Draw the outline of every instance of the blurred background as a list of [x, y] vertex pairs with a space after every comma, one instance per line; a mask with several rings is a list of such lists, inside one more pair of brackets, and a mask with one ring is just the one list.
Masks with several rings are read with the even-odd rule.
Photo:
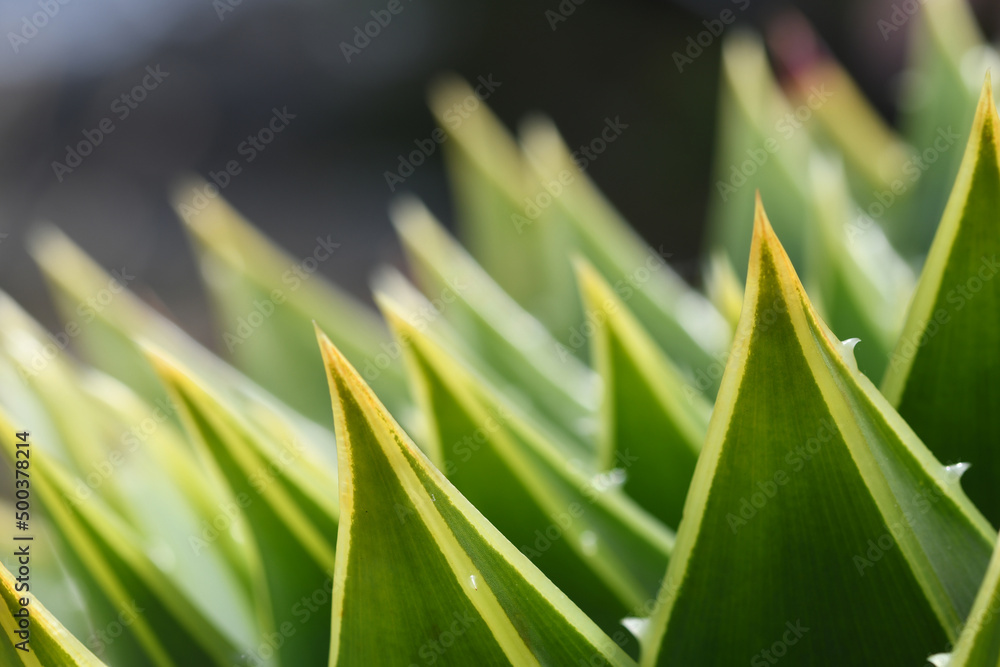
[[[400, 191], [417, 193], [445, 222], [454, 222], [439, 149], [392, 193], [384, 175], [435, 129], [425, 101], [427, 86], [441, 73], [456, 72], [473, 82], [481, 76], [498, 84], [487, 102], [511, 128], [533, 110], [553, 117], [572, 148], [596, 136], [607, 118], [618, 117], [630, 127], [587, 171], [653, 247], [665, 246], [680, 273], [695, 281], [711, 179], [720, 41], [714, 41], [679, 72], [674, 56], [726, 8], [775, 42], [788, 15], [803, 14], [890, 122], [907, 46], [907, 24], [886, 35], [877, 23], [895, 9], [892, 0], [836, 2], [736, 0], [662, 2], [554, 0], [524, 3], [439, 0], [398, 0], [400, 11], [366, 44], [357, 34], [375, 13], [385, 18], [388, 1], [164, 0], [17, 0], [0, 4], [4, 44], [0, 46], [0, 233], [0, 285], [51, 327], [57, 325], [40, 277], [23, 246], [33, 223], [48, 220], [64, 230], [107, 269], [125, 267], [137, 276], [138, 289], [202, 341], [218, 348], [192, 255], [170, 204], [171, 191], [185, 174], [219, 172], [235, 159], [242, 168], [222, 189], [225, 197], [295, 257], [310, 252], [318, 235], [331, 235], [344, 249], [320, 271], [365, 299], [370, 273], [378, 263], [402, 264], [385, 209]], [[995, 36], [1000, 14], [997, 3], [973, 2], [984, 33]], [[247, 142], [270, 124], [277, 109], [288, 125], [266, 144]], [[75, 155], [79, 142], [94, 144], [89, 156]]]

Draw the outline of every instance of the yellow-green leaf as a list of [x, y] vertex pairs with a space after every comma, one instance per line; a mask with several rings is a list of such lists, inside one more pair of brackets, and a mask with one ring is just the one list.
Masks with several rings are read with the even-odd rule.
[[711, 407], [700, 391], [710, 385], [708, 377], [701, 387], [687, 383], [628, 310], [628, 306], [589, 264], [579, 261], [578, 277], [588, 319], [595, 323], [594, 365], [603, 380], [601, 430], [598, 452], [598, 468], [603, 471], [612, 471], [626, 462], [624, 491], [646, 510], [674, 529], [680, 524], [684, 501], [706, 431]]
[[1000, 123], [989, 82], [984, 87], [961, 168], [943, 216], [882, 385], [883, 393], [941, 461], [947, 464], [968, 463], [972, 467], [962, 479], [964, 490], [994, 524], [1000, 524], [1000, 429], [1000, 280], [1000, 136]]
[[[623, 631], [619, 621], [656, 591], [672, 545], [673, 534], [641, 511], [619, 491], [620, 477], [649, 462], [624, 451], [614, 471], [601, 475], [567, 446], [542, 431], [484, 380], [463, 366], [436, 340], [406, 323], [390, 304], [379, 300], [399, 343], [406, 351], [414, 392], [428, 421], [428, 435], [434, 442], [426, 450], [439, 453], [435, 462], [462, 494], [500, 531], [609, 635]], [[639, 647], [629, 635], [621, 646], [637, 656]]]
[[[8, 667], [105, 667], [104, 663], [95, 656], [59, 623], [57, 619], [43, 606], [33, 593], [17, 588], [18, 583], [12, 573], [0, 563], [0, 595], [6, 608], [0, 617], [0, 624], [8, 641], [0, 643], [0, 662]], [[30, 542], [17, 542], [15, 546], [30, 545]], [[27, 605], [21, 606], [26, 599]]]
[[643, 665], [729, 665], [767, 661], [783, 649], [790, 665], [868, 665], [917, 664], [956, 638], [984, 575], [996, 534], [959, 489], [958, 475], [939, 464], [852, 361], [850, 347], [835, 338], [812, 308], [758, 201], [746, 296], [736, 338], [689, 495], [664, 585], [655, 604]]
[[343, 356], [320, 334], [333, 401], [340, 466], [341, 517], [334, 585], [331, 665], [420, 664], [432, 660], [455, 665], [504, 665], [593, 664], [632, 665], [632, 660], [513, 546], [441, 474], [406, 435]]

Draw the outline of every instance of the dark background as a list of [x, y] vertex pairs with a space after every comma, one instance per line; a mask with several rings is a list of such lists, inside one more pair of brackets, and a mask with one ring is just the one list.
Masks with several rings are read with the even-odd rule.
[[[40, 0], [60, 10], [15, 53], [8, 33], [21, 31], [23, 18], [41, 10], [38, 0], [0, 4], [0, 177], [0, 231], [9, 234], [0, 247], [0, 286], [52, 327], [56, 322], [40, 277], [24, 249], [25, 232], [39, 219], [56, 223], [107, 268], [127, 265], [187, 329], [207, 343], [215, 341], [196, 269], [180, 224], [168, 203], [172, 186], [186, 173], [217, 171], [237, 155], [237, 145], [266, 125], [274, 108], [286, 108], [297, 117], [224, 191], [224, 196], [296, 257], [311, 250], [317, 235], [331, 234], [347, 248], [321, 270], [362, 297], [372, 268], [379, 262], [401, 263], [385, 209], [392, 196], [382, 174], [435, 127], [424, 100], [428, 84], [438, 73], [454, 71], [470, 79], [489, 74], [503, 83], [488, 103], [512, 128], [528, 112], [539, 110], [553, 117], [572, 147], [593, 138], [607, 116], [620, 116], [630, 129], [597, 160], [588, 172], [651, 244], [671, 249], [677, 269], [694, 280], [710, 179], [718, 79], [719, 41], [679, 74], [671, 56], [724, 9], [735, 7], [731, 0], [660, 2], [587, 0], [553, 30], [544, 12], [558, 9], [559, 1], [401, 0], [404, 10], [348, 64], [339, 45], [388, 3], [381, 0], [326, 2], [257, 0], [183, 0], [131, 3], [127, 0]], [[893, 1], [795, 2], [752, 0], [738, 20], [765, 31], [790, 10], [803, 13], [888, 119], [892, 118], [896, 83], [907, 49], [905, 29], [884, 39], [876, 21], [891, 14]], [[453, 220], [439, 151], [405, 183], [449, 223]], [[74, 171], [58, 181], [51, 165], [107, 116], [116, 127]], [[123, 121], [110, 110], [112, 101], [141, 81], [147, 66], [158, 66], [170, 75]], [[993, 36], [1000, 14], [993, 2], [976, 6], [984, 31]]]

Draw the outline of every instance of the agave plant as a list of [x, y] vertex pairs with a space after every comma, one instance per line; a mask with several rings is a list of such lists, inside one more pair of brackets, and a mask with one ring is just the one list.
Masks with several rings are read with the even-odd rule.
[[1000, 554], [994, 549], [1000, 501], [1000, 168], [1000, 121], [985, 66], [994, 58], [962, 3], [928, 0], [916, 17], [911, 79], [899, 132], [882, 122], [835, 62], [816, 59], [777, 84], [759, 38], [734, 32], [723, 45], [720, 135], [703, 295], [665, 263], [666, 249], [647, 246], [603, 198], [549, 120], [532, 118], [515, 139], [484, 106], [455, 124], [447, 114], [475, 94], [459, 79], [446, 80], [432, 91], [431, 106], [442, 125], [464, 247], [413, 197], [395, 201], [391, 212], [411, 270], [383, 269], [372, 282], [379, 315], [321, 278], [319, 264], [340, 251], [332, 234], [298, 261], [259, 234], [205, 182], [187, 183], [176, 200], [218, 312], [225, 362], [131, 292], [128, 273], [108, 274], [54, 227], [39, 228], [29, 244], [67, 323], [51, 334], [7, 296], [0, 297], [0, 435], [12, 490], [4, 506], [16, 519], [0, 573], [2, 664], [15, 666], [602, 665], [952, 665], [1000, 665]]

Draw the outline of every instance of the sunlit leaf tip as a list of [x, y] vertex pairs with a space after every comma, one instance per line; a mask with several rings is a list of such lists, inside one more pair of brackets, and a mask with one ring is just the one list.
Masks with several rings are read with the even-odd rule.
[[[443, 664], [474, 665], [602, 664], [625, 665], [635, 664], [519, 552], [442, 476], [398, 426], [354, 369], [323, 334], [318, 332], [331, 390], [340, 464], [341, 521], [334, 581], [331, 665], [422, 663], [421, 649], [432, 652], [445, 631], [451, 636]], [[407, 609], [403, 616], [385, 613], [389, 609]]]
[[971, 467], [962, 480], [964, 490], [995, 526], [1000, 520], [1000, 432], [1000, 348], [1000, 210], [1000, 121], [994, 101], [990, 77], [987, 73], [961, 166], [937, 231], [882, 384], [883, 393], [937, 457], [947, 464], [970, 463]]
[[644, 665], [731, 665], [767, 659], [763, 652], [782, 640], [791, 665], [918, 663], [953, 640], [974, 598], [991, 553], [993, 531], [960, 491], [956, 480], [937, 462], [851, 361], [850, 352], [818, 318], [767, 218], [758, 196], [745, 300], [735, 341], [688, 497], [672, 558], [654, 610]]

